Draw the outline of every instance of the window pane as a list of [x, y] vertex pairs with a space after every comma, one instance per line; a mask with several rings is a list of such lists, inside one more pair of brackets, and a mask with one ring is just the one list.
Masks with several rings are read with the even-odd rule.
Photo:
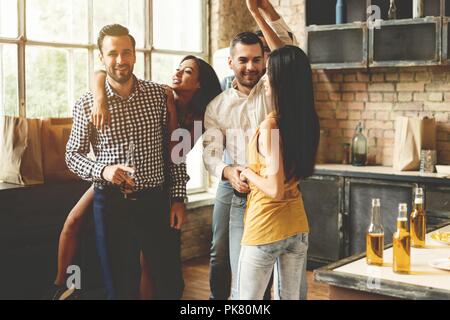
[[88, 68], [88, 54], [87, 50], [59, 49], [40, 47], [32, 47], [30, 46], [26, 48], [26, 81], [27, 85], [26, 89], [27, 101], [27, 116], [31, 118], [42, 117], [68, 117], [72, 115], [72, 108], [77, 99], [88, 89], [88, 82], [87, 78]]
[[202, 157], [202, 144], [201, 139], [196, 143], [194, 148], [188, 153], [187, 158], [187, 172], [190, 178], [190, 179], [187, 185], [188, 190], [204, 188], [204, 181], [205, 178], [204, 173], [204, 169]]
[[[134, 67], [134, 71], [133, 72], [137, 78], [141, 79], [145, 79], [145, 71], [144, 73], [145, 67], [145, 56], [143, 52], [136, 52], [136, 63]], [[99, 50], [95, 50], [94, 53], [94, 70], [103, 70], [105, 69], [101, 62], [99, 58]]]
[[88, 50], [77, 50], [70, 49], [66, 50], [69, 60], [68, 66], [69, 70], [69, 94], [73, 95], [69, 97], [69, 116], [72, 116], [72, 109], [76, 101], [89, 90], [88, 63]]
[[154, 28], [153, 33], [154, 47], [158, 49], [165, 49], [187, 51], [202, 52], [202, 33], [203, 28], [202, 23], [203, 19], [202, 0], [153, 0], [153, 22]]
[[163, 84], [171, 84], [172, 77], [184, 56], [176, 55], [156, 54], [152, 54], [152, 81]]
[[134, 74], [140, 79], [145, 79], [145, 57], [144, 53], [140, 52], [137, 52], [136, 55], [136, 63], [134, 69]]
[[18, 9], [17, 0], [0, 0], [0, 37], [4, 37], [15, 38], [18, 36]]
[[18, 102], [18, 82], [17, 45], [0, 45], [0, 115], [17, 116], [19, 111]]
[[94, 43], [98, 42], [97, 41], [98, 34], [102, 27], [109, 24], [120, 24], [125, 26], [129, 29], [131, 34], [136, 40], [137, 47], [142, 48], [144, 47], [145, 22], [145, 0], [94, 0]]
[[87, 1], [83, 0], [27, 0], [27, 19], [27, 35], [29, 39], [54, 42], [77, 43], [88, 43], [88, 37]]

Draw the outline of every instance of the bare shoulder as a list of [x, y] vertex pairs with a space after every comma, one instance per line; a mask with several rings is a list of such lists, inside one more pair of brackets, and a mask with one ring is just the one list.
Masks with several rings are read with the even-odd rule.
[[263, 130], [266, 130], [277, 129], [278, 127], [277, 119], [274, 117], [266, 117], [266, 119], [260, 124], [260, 128]]

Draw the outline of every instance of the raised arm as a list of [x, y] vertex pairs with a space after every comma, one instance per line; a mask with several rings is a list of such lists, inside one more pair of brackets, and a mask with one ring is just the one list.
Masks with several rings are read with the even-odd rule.
[[285, 45], [281, 39], [264, 18], [260, 11], [262, 5], [265, 9], [264, 11], [267, 16], [273, 18], [280, 17], [275, 11], [268, 0], [263, 1], [261, 0], [246, 0], [247, 6], [250, 12], [261, 30], [268, 45], [271, 50], [272, 51]]
[[267, 20], [273, 22], [278, 20], [282, 18], [281, 17], [274, 8], [272, 4], [271, 4], [269, 0], [257, 0], [259, 9], [263, 12]]
[[96, 128], [100, 130], [105, 130], [106, 126], [110, 124], [110, 114], [107, 105], [107, 96], [105, 91], [106, 71], [100, 70], [95, 72], [94, 76], [93, 87], [94, 99], [94, 103], [91, 116], [91, 121]]

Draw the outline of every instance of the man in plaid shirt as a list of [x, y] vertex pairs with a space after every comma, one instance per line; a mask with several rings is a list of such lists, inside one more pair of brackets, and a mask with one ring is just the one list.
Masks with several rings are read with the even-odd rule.
[[[179, 252], [175, 246], [174, 231], [170, 225], [179, 230], [185, 218], [186, 183], [189, 179], [185, 163], [176, 164], [169, 160], [169, 154], [167, 138], [174, 128], [168, 126], [168, 103], [169, 96], [162, 86], [148, 81], [138, 80], [133, 74], [133, 68], [136, 61], [135, 41], [126, 28], [119, 25], [108, 25], [101, 30], [98, 40], [101, 60], [107, 71], [106, 89], [111, 117], [111, 125], [102, 131], [97, 130], [89, 121], [93, 106], [94, 97], [92, 93], [85, 94], [74, 106], [74, 122], [71, 134], [66, 150], [66, 161], [69, 168], [80, 177], [94, 183], [94, 217], [98, 250], [102, 267], [103, 276], [109, 299], [134, 299], [138, 297], [140, 277], [140, 264], [139, 260], [141, 249], [149, 266], [154, 289], [155, 298], [168, 299], [178, 298], [182, 289], [181, 265], [177, 262], [179, 258]], [[91, 144], [97, 160], [91, 160], [87, 156], [90, 150]], [[126, 166], [131, 155], [134, 161], [133, 165]], [[130, 146], [133, 146], [133, 154], [130, 154]], [[166, 188], [170, 195], [170, 200], [166, 193]]]

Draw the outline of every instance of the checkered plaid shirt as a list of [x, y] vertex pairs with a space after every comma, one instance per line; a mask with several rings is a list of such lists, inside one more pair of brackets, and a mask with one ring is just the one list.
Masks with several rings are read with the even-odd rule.
[[[135, 143], [135, 174], [136, 190], [160, 186], [165, 182], [166, 171], [169, 176], [168, 181], [172, 198], [186, 198], [186, 184], [190, 178], [186, 172], [186, 163], [177, 165], [170, 162], [168, 170], [166, 169], [167, 141], [167, 109], [165, 88], [152, 82], [135, 79], [135, 83], [132, 93], [128, 99], [124, 100], [115, 93], [107, 82], [105, 86], [108, 99], [108, 105], [111, 116], [111, 124], [103, 132], [96, 129], [90, 121], [90, 117], [93, 105], [93, 94], [90, 92], [84, 95], [76, 104], [73, 111], [73, 128], [66, 149], [66, 161], [70, 170], [85, 180], [91, 181], [97, 186], [113, 185], [102, 178], [102, 172], [107, 165], [126, 164], [126, 157], [130, 141]], [[95, 162], [88, 157], [91, 143], [96, 158]]]

